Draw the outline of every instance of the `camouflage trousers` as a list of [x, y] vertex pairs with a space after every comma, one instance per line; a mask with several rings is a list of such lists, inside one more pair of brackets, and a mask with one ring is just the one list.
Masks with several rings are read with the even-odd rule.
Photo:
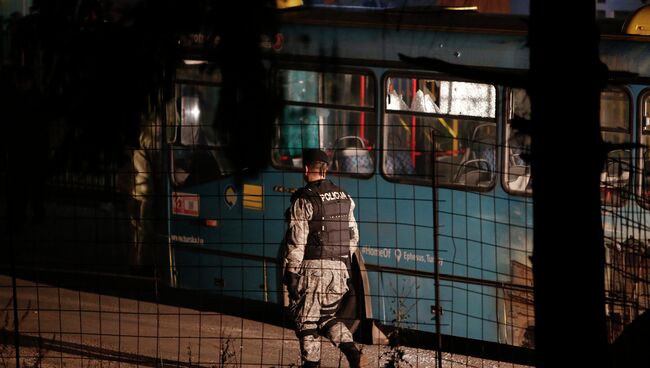
[[337, 347], [342, 343], [353, 342], [352, 334], [344, 324], [336, 319], [336, 313], [344, 294], [348, 291], [347, 282], [349, 275], [344, 262], [331, 260], [305, 260], [302, 265], [300, 272], [301, 276], [299, 286], [300, 299], [293, 304], [292, 308], [297, 327], [297, 335], [300, 341], [302, 361], [320, 362], [320, 355], [321, 347], [318, 335], [326, 337]]

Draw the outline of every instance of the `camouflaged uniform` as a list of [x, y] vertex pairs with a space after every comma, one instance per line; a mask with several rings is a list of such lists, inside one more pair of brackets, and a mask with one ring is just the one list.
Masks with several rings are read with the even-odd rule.
[[344, 324], [336, 319], [335, 314], [344, 295], [348, 290], [347, 281], [349, 277], [348, 266], [351, 254], [356, 250], [359, 235], [353, 212], [355, 205], [351, 197], [328, 180], [320, 180], [309, 184], [294, 194], [287, 216], [288, 223], [286, 265], [287, 271], [300, 275], [298, 286], [299, 296], [298, 300], [293, 300], [291, 306], [297, 325], [297, 335], [300, 340], [302, 358], [306, 367], [310, 363], [317, 364], [320, 360], [320, 346], [318, 335], [326, 336], [335, 346], [343, 349], [353, 344], [352, 334]]

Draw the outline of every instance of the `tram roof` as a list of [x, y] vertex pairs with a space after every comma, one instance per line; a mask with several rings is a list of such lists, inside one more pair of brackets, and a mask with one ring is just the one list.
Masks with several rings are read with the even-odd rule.
[[[409, 8], [387, 9], [325, 7], [298, 7], [277, 10], [278, 33], [282, 34], [282, 41], [275, 46], [273, 36], [270, 32], [265, 43], [265, 50], [290, 61], [335, 59], [344, 64], [347, 59], [350, 65], [396, 65], [401, 62], [399, 55], [436, 59], [447, 63], [475, 68], [500, 69], [523, 73], [529, 68], [528, 29], [528, 16], [521, 15], [480, 13], [476, 11], [456, 10], [452, 11], [440, 8]], [[618, 72], [616, 79], [644, 82], [650, 81], [650, 36], [625, 34], [624, 30], [625, 20], [615, 19], [597, 19], [601, 37], [600, 49], [601, 59], [608, 66], [609, 70]], [[192, 41], [186, 44], [189, 57], [203, 58], [207, 42], [201, 47]], [[431, 69], [427, 67], [416, 67], [412, 64], [399, 64], [420, 69]], [[357, 28], [360, 32], [350, 32]]]
[[[472, 10], [452, 10], [440, 7], [414, 7], [379, 9], [355, 7], [297, 7], [280, 10], [279, 22], [286, 24], [293, 23], [317, 25], [336, 27], [370, 27], [375, 28], [432, 31], [472, 32], [484, 31], [489, 33], [524, 34], [528, 31], [528, 15], [483, 13]], [[602, 36], [622, 36], [633, 37], [623, 33], [624, 19], [600, 18], [597, 21]]]
[[526, 32], [527, 28], [523, 17], [510, 15], [496, 14], [485, 14], [474, 11], [458, 10], [446, 10], [439, 8], [417, 8], [387, 9], [312, 7], [294, 8], [281, 11], [280, 23], [294, 23], [320, 25], [325, 25], [335, 27], [371, 27], [391, 29], [443, 30], [470, 31], [490, 29], [496, 32], [514, 32], [519, 33]]
[[[312, 7], [302, 7], [282, 10], [279, 17], [280, 28], [310, 26], [318, 30], [310, 35], [320, 40], [310, 39], [311, 47], [304, 43], [299, 48], [291, 48], [292, 40], [286, 39], [287, 53], [303, 54], [328, 53], [314, 44], [326, 45], [335, 40], [342, 46], [335, 49], [336, 56], [342, 58], [361, 58], [397, 62], [399, 54], [432, 58], [454, 64], [488, 68], [501, 68], [524, 71], [529, 67], [529, 52], [527, 44], [528, 16], [507, 14], [491, 14], [472, 11], [452, 11], [439, 8], [413, 8], [387, 9]], [[613, 71], [617, 72], [616, 79], [629, 79], [648, 82], [650, 77], [650, 36], [627, 34], [624, 30], [626, 21], [619, 19], [596, 19], [602, 39], [600, 45], [601, 60]], [[347, 32], [354, 28], [364, 29], [363, 35], [357, 35]], [[371, 45], [364, 43], [382, 42], [381, 48]], [[449, 36], [440, 37], [447, 32]]]

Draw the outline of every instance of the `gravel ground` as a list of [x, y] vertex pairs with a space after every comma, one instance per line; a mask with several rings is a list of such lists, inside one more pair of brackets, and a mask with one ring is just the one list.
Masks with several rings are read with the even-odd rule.
[[[292, 330], [273, 325], [219, 313], [201, 311], [99, 294], [76, 291], [18, 279], [18, 299], [21, 367], [267, 367], [299, 367], [299, 344]], [[8, 276], [0, 276], [0, 365], [4, 367], [16, 367], [16, 353], [13, 341], [13, 318], [11, 280]], [[399, 367], [437, 367], [436, 352], [405, 347], [397, 351], [383, 345], [361, 345], [371, 367], [388, 367], [393, 353], [403, 352]], [[443, 367], [524, 367], [518, 365], [443, 353]], [[329, 342], [323, 340], [322, 367], [348, 367], [347, 362]]]

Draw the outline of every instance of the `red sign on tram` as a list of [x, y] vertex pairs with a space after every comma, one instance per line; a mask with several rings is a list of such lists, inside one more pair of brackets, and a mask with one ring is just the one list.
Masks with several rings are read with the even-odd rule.
[[197, 194], [190, 193], [172, 192], [172, 214], [191, 216], [198, 217], [199, 215], [199, 195]]

